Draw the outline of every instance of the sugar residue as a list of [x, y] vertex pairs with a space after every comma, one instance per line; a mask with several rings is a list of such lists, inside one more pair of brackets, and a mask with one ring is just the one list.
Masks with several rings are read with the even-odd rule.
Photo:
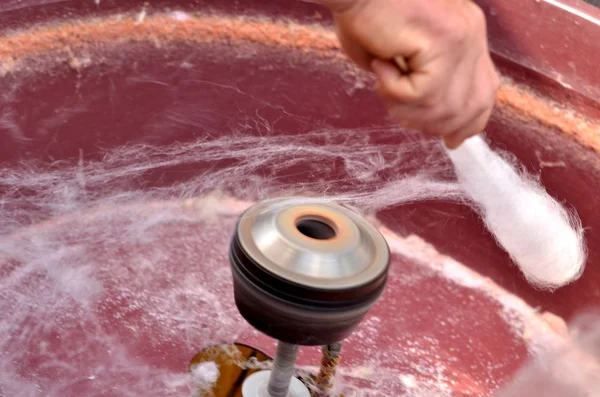
[[[227, 256], [228, 242], [238, 215], [250, 204], [219, 195], [176, 202], [138, 203], [134, 205], [105, 207], [94, 211], [92, 216], [81, 216], [54, 221], [18, 234], [11, 243], [19, 242], [31, 250], [27, 258], [11, 255], [22, 263], [2, 276], [3, 311], [9, 314], [10, 321], [0, 321], [3, 330], [2, 347], [7, 354], [0, 361], [3, 370], [0, 384], [9, 395], [25, 390], [31, 396], [71, 396], [78, 390], [88, 396], [100, 395], [108, 387], [126, 396], [143, 393], [148, 396], [176, 395], [197, 385], [209, 385], [219, 373], [206, 364], [186, 378], [183, 367], [200, 348], [211, 344], [241, 340], [259, 347], [264, 346], [264, 336], [256, 336], [235, 310]], [[388, 291], [382, 301], [347, 342], [336, 390], [347, 396], [375, 396], [392, 395], [409, 397], [432, 396], [483, 396], [497, 387], [492, 366], [486, 376], [478, 368], [462, 368], [459, 339], [452, 351], [454, 331], [469, 326], [460, 324], [459, 316], [446, 318], [422, 334], [412, 332], [410, 327], [432, 317], [436, 310], [421, 317], [412, 315], [413, 307], [427, 307], [427, 296], [406, 296], [401, 289], [404, 270], [392, 274]], [[426, 272], [422, 275], [418, 290], [426, 287], [432, 275]], [[78, 269], [85, 269], [86, 278], [67, 276]], [[47, 251], [65, 247], [60, 255], [48, 258]], [[454, 297], [453, 283], [439, 287]], [[304, 357], [300, 363], [300, 370], [315, 360]], [[49, 270], [66, 274], [57, 278], [46, 275]], [[65, 282], [79, 285], [78, 289], [64, 289]], [[484, 353], [478, 360], [486, 362], [491, 359]], [[215, 210], [210, 214], [203, 205]]]
[[[372, 212], [401, 203], [428, 199], [463, 200], [459, 188], [448, 178], [449, 164], [440, 154], [439, 143], [430, 141], [408, 142], [402, 145], [374, 139], [403, 133], [396, 130], [374, 128], [370, 131], [323, 129], [304, 134], [212, 137], [157, 147], [133, 144], [112, 149], [96, 160], [76, 159], [45, 167], [33, 161], [0, 170], [0, 183], [4, 190], [0, 212], [0, 312], [0, 387], [5, 395], [33, 397], [102, 396], [108, 389], [121, 396], [165, 397], [186, 394], [195, 388], [187, 364], [202, 348], [215, 344], [241, 342], [272, 353], [274, 341], [254, 330], [241, 317], [235, 308], [227, 248], [240, 213], [257, 199], [292, 194], [351, 204], [362, 211]], [[346, 396], [487, 396], [501, 386], [527, 358], [523, 333], [515, 333], [502, 305], [515, 305], [522, 313], [535, 313], [508, 294], [499, 295], [505, 302], [490, 298], [489, 287], [459, 263], [426, 254], [432, 251], [416, 239], [404, 240], [381, 227], [394, 253], [387, 292], [344, 346], [342, 366], [336, 388]], [[175, 167], [198, 170], [197, 177], [141, 191], [146, 175], [166, 174]], [[303, 169], [312, 176], [290, 188], [288, 171]], [[299, 366], [318, 364], [314, 349], [302, 349]], [[420, 167], [423, 151], [431, 156], [427, 169]], [[276, 173], [265, 172], [273, 163], [279, 165]], [[444, 267], [454, 278], [442, 277]], [[216, 161], [230, 166], [211, 167]], [[396, 179], [389, 179], [388, 171], [392, 169]], [[533, 331], [531, 341], [542, 335]], [[313, 192], [333, 192], [329, 196]]]
[[218, 380], [220, 373], [218, 366], [215, 362], [204, 362], [196, 365], [190, 368], [191, 375], [194, 386], [202, 390], [210, 390]]

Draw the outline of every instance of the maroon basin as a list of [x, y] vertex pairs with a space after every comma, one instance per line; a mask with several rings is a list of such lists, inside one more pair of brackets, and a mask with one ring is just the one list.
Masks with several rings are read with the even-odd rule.
[[[272, 353], [275, 342], [246, 325], [234, 306], [227, 250], [237, 217], [252, 201], [284, 194], [331, 195], [361, 207], [386, 236], [394, 257], [387, 292], [346, 345], [339, 387], [346, 396], [489, 396], [510, 379], [530, 356], [562, 339], [563, 323], [599, 301], [600, 285], [597, 196], [600, 187], [598, 130], [600, 86], [598, 9], [574, 0], [560, 7], [552, 2], [481, 1], [489, 17], [490, 40], [499, 69], [505, 77], [487, 134], [494, 146], [512, 152], [559, 199], [578, 212], [588, 233], [589, 262], [583, 278], [554, 293], [539, 291], [529, 285], [470, 208], [453, 200], [453, 189], [434, 194], [424, 191], [424, 177], [450, 182], [452, 175], [436, 141], [394, 127], [371, 88], [372, 77], [351, 65], [339, 50], [326, 9], [305, 2], [255, 1], [8, 1], [0, 5], [0, 135], [0, 193], [0, 396], [187, 396], [192, 385], [186, 371], [190, 359], [203, 348], [216, 343], [240, 341]], [[311, 371], [318, 361], [317, 349], [303, 349], [299, 363]]]

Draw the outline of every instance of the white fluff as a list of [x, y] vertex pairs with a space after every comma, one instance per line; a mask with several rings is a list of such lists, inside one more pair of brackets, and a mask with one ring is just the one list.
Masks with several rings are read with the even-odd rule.
[[198, 364], [191, 368], [191, 373], [193, 382], [196, 387], [202, 389], [208, 389], [212, 388], [217, 381], [220, 375], [219, 368], [215, 362], [204, 362]]
[[446, 151], [454, 165], [458, 179], [466, 193], [476, 203], [487, 226], [499, 243], [510, 255], [513, 260], [519, 267], [529, 282], [541, 288], [552, 289], [563, 286], [579, 278], [585, 266], [586, 254], [582, 228], [578, 217], [570, 213], [553, 198], [535, 181], [519, 173], [512, 165], [489, 148], [481, 136], [476, 136], [469, 139], [456, 149]]

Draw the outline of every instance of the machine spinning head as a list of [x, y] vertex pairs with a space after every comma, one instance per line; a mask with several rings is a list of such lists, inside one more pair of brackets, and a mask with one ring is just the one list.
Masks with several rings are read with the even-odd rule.
[[261, 202], [248, 209], [240, 218], [231, 244], [230, 255], [233, 275], [235, 302], [242, 316], [258, 330], [283, 342], [298, 345], [325, 345], [338, 342], [349, 336], [383, 292], [387, 277], [390, 256], [387, 244], [379, 231], [355, 211], [335, 203], [304, 203], [299, 198], [281, 198]]

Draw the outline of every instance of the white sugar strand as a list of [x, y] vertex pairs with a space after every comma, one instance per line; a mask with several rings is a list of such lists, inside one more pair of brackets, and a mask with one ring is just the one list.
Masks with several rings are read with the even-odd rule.
[[581, 275], [585, 266], [586, 254], [583, 229], [579, 219], [575, 214], [571, 213], [545, 191], [539, 183], [518, 170], [509, 162], [491, 149], [480, 135], [469, 139], [456, 149], [446, 150], [454, 166], [457, 177], [464, 191], [478, 207], [487, 227], [494, 235], [498, 242], [510, 255], [512, 259], [519, 267], [528, 281], [539, 288], [552, 290], [568, 284], [578, 279]]

